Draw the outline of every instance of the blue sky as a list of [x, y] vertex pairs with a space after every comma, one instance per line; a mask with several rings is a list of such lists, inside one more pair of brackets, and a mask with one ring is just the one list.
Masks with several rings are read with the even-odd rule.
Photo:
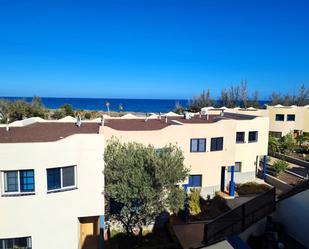
[[309, 1], [305, 0], [225, 0], [145, 0], [141, 1], [129, 0], [87, 0], [82, 1], [78, 0], [0, 0], [0, 96], [29, 96], [86, 97], [164, 98], [189, 98], [210, 87], [213, 97], [219, 96], [222, 87], [229, 87], [231, 83], [237, 84], [244, 79], [248, 80], [249, 90], [259, 90], [262, 99], [267, 99], [271, 92], [294, 93], [302, 83], [309, 86]]

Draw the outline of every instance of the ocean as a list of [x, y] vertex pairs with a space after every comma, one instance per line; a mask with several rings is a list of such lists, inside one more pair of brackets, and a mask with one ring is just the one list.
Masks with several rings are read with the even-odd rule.
[[[93, 110], [102, 110], [106, 112], [107, 108], [105, 104], [108, 100], [110, 104], [109, 111], [119, 111], [119, 105], [122, 104], [123, 106], [123, 111], [128, 112], [137, 112], [148, 113], [155, 112], [153, 113], [163, 112], [167, 112], [171, 111], [175, 109], [175, 105], [178, 101], [183, 107], [187, 107], [189, 103], [189, 100], [180, 99], [176, 100], [170, 99], [131, 99], [109, 98], [65, 98], [45, 97], [41, 97], [42, 101], [45, 107], [51, 109], [56, 109], [67, 103], [72, 105], [74, 109]], [[0, 98], [5, 99], [12, 100], [23, 99], [30, 103], [33, 97], [0, 97]], [[262, 106], [270, 101], [259, 101]]]
[[[123, 106], [123, 111], [128, 112], [140, 112], [144, 113], [159, 112], [167, 112], [172, 111], [175, 107], [176, 102], [178, 102], [184, 107], [188, 106], [189, 100], [179, 99], [180, 100], [164, 99], [130, 99], [108, 98], [65, 98], [45, 97], [41, 97], [42, 101], [45, 107], [51, 109], [56, 109], [67, 103], [72, 105], [74, 109], [93, 110], [101, 110], [106, 111], [107, 109], [105, 102], [109, 100], [110, 106], [110, 111], [119, 111], [119, 105], [122, 104]], [[23, 99], [30, 103], [33, 97], [0, 97], [0, 98], [5, 99], [12, 100]]]

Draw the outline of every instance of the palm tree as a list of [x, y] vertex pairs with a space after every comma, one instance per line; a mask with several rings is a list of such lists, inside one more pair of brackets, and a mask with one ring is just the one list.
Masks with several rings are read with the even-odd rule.
[[119, 112], [123, 112], [123, 104], [121, 102], [119, 105]]
[[110, 106], [110, 102], [107, 100], [105, 104], [107, 108], [108, 114], [110, 112], [109, 108]]
[[299, 147], [301, 147], [303, 142], [305, 141], [305, 138], [304, 134], [300, 134], [296, 137], [296, 141], [299, 143]]

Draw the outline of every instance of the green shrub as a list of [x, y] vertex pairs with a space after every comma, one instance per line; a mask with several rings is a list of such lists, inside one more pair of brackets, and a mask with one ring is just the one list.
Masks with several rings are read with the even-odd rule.
[[271, 135], [269, 135], [268, 146], [269, 151], [274, 152], [278, 152], [279, 148], [279, 143], [278, 139], [277, 139]]
[[294, 139], [292, 133], [288, 133], [287, 135], [280, 138], [279, 143], [279, 149], [281, 153], [284, 153], [288, 151], [292, 151], [295, 145]]
[[54, 119], [58, 120], [59, 119], [63, 118], [67, 115], [65, 115], [65, 111], [62, 109], [58, 109], [56, 110], [51, 114], [51, 118]]
[[60, 108], [64, 110], [65, 114], [65, 116], [74, 116], [74, 113], [73, 108], [71, 104], [65, 104], [60, 107]]
[[189, 205], [190, 214], [195, 215], [199, 214], [201, 212], [200, 201], [200, 189], [192, 188], [194, 189], [190, 189], [190, 190]]
[[111, 229], [110, 233], [112, 234], [110, 234], [111, 238], [113, 238], [122, 234], [124, 234], [122, 230], [118, 229]]
[[286, 170], [289, 164], [287, 162], [280, 160], [276, 160], [273, 165], [273, 167], [277, 174], [281, 172]]
[[90, 112], [86, 112], [84, 115], [84, 118], [87, 119], [91, 119], [92, 116]]

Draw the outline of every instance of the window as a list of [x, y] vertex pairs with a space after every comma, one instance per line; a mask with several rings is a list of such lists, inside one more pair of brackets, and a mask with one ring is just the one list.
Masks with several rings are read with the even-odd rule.
[[159, 149], [155, 149], [155, 152], [157, 156], [160, 156], [162, 152], [162, 148], [157, 148]]
[[189, 181], [188, 186], [191, 187], [201, 187], [202, 185], [202, 176], [200, 175], [190, 175], [189, 177]]
[[34, 170], [18, 170], [14, 171], [5, 171], [3, 172], [4, 184], [4, 193], [7, 194], [17, 194], [30, 193], [34, 192], [35, 188], [34, 179]]
[[269, 131], [269, 134], [275, 138], [279, 138], [278, 139], [282, 137], [282, 132], [279, 132]]
[[237, 132], [236, 135], [236, 143], [244, 143], [245, 141], [244, 142], [245, 136], [245, 132]]
[[21, 170], [20, 173], [20, 191], [23, 192], [29, 192], [34, 191], [34, 171], [32, 170]]
[[14, 249], [12, 248], [21, 249], [31, 249], [32, 247], [31, 237], [24, 237], [20, 238], [4, 239], [0, 239], [0, 249]]
[[250, 131], [249, 134], [249, 142], [257, 142], [258, 138], [258, 132], [256, 131]]
[[276, 121], [284, 121], [284, 114], [276, 114]]
[[57, 168], [47, 169], [47, 187], [48, 191], [61, 190], [66, 189], [70, 189], [76, 187], [76, 166], [67, 166], [69, 167], [65, 167]]
[[218, 137], [214, 138], [211, 138], [211, 151], [218, 151], [223, 150], [223, 137]]
[[18, 182], [18, 171], [9, 171], [4, 173], [5, 188], [5, 192], [17, 192], [19, 191]]
[[[234, 172], [241, 172], [241, 162], [235, 162], [234, 168]], [[228, 172], [231, 172], [231, 166], [228, 166]]]
[[287, 121], [295, 121], [295, 115], [293, 114], [288, 114], [287, 117]]
[[206, 150], [206, 140], [205, 138], [201, 138], [199, 139], [191, 139], [190, 147], [190, 151], [193, 152], [205, 152]]

